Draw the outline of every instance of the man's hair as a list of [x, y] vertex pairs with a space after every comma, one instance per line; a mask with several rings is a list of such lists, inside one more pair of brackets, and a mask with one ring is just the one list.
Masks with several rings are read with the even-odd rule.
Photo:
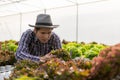
[[[40, 30], [42, 28], [38, 27], [35, 27], [36, 32]], [[52, 29], [54, 28], [49, 28]]]
[[35, 27], [35, 29], [36, 31], [40, 30], [40, 27]]

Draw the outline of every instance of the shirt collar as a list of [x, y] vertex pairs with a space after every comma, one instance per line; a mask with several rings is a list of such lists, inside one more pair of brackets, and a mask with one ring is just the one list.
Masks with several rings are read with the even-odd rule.
[[34, 41], [37, 42], [40, 40], [37, 38], [35, 33], [34, 32], [33, 30], [34, 37]]
[[39, 40], [35, 35], [35, 42], [38, 42]]

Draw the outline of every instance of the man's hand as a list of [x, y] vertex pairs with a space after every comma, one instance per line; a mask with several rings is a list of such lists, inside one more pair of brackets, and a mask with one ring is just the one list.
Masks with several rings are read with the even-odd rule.
[[56, 57], [56, 56], [49, 53], [48, 54], [44, 55], [46, 56], [40, 57], [40, 62], [46, 62], [46, 61], [51, 59], [52, 58]]

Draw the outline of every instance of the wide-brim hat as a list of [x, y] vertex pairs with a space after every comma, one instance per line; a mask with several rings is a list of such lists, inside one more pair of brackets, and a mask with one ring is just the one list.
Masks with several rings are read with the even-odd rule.
[[56, 28], [60, 25], [53, 25], [52, 22], [50, 15], [46, 14], [39, 14], [37, 17], [35, 25], [33, 25], [29, 24], [30, 27], [38, 27], [51, 28]]

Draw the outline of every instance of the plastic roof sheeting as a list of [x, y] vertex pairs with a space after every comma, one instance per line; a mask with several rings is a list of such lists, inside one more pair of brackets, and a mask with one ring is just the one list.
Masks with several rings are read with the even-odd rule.
[[21, 0], [23, 1], [19, 0], [20, 1], [16, 0], [17, 1], [7, 0], [9, 1], [5, 2], [0, 1], [1, 5], [0, 3], [0, 16], [10, 15], [11, 14], [22, 13], [32, 11], [41, 10], [51, 8], [59, 7], [68, 5], [72, 5], [74, 4], [70, 2], [65, 0], [58, 0], [60, 1], [56, 0]]
[[101, 1], [106, 1], [104, 0], [0, 0], [0, 16], [3, 16], [8, 15], [21, 13], [33, 11], [40, 10], [38, 11], [42, 10], [56, 8], [68, 6], [72, 5], [81, 4], [92, 2]]

